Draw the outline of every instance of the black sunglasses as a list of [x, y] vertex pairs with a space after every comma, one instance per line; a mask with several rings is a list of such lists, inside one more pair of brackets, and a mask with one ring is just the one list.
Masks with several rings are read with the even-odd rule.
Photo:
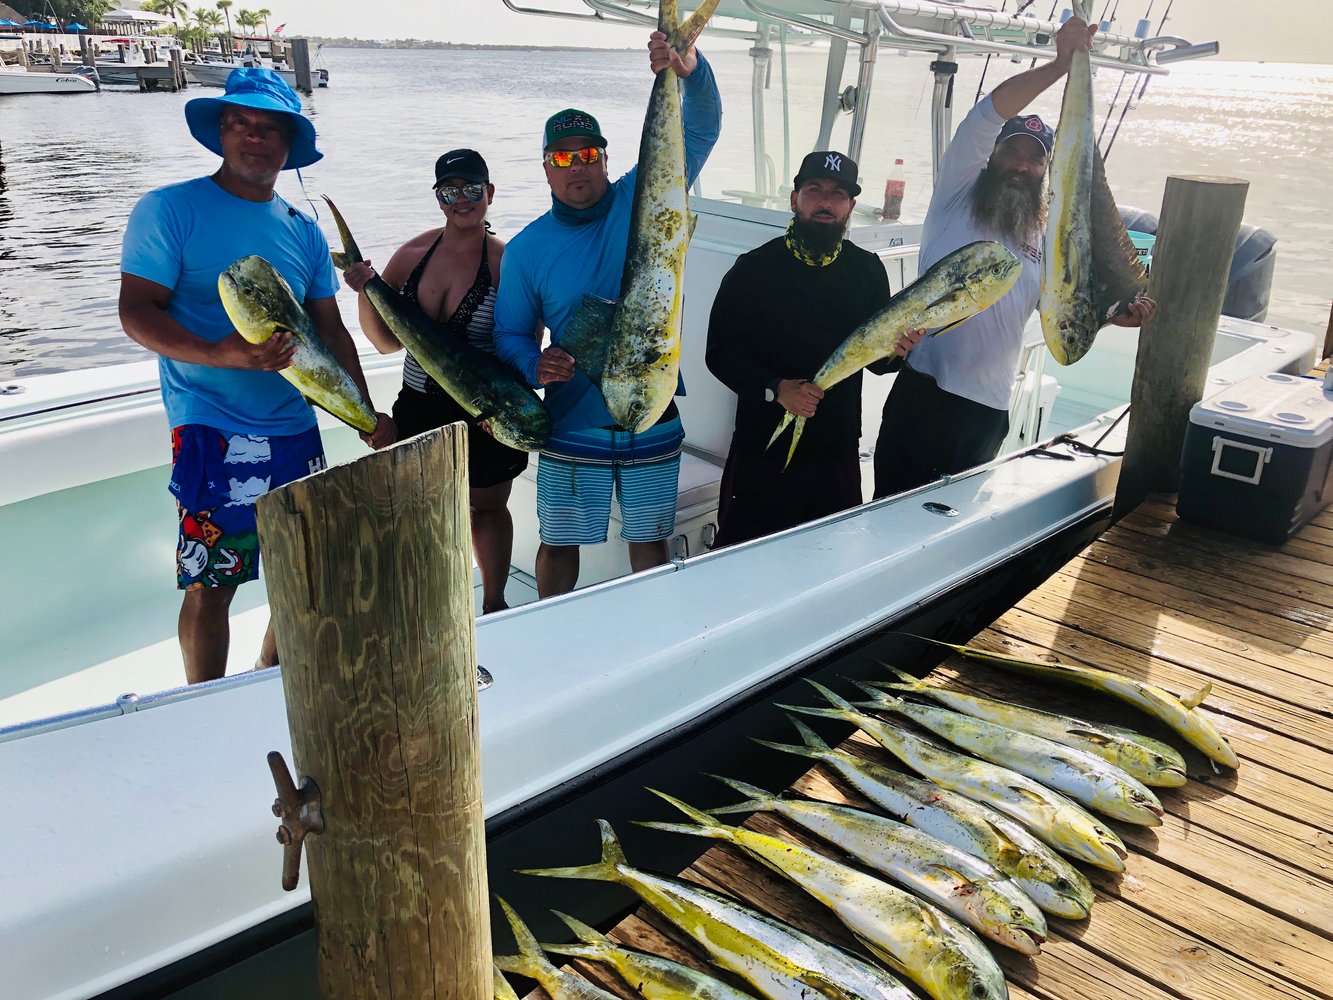
[[440, 202], [445, 205], [453, 205], [459, 200], [460, 196], [465, 197], [468, 201], [476, 203], [482, 201], [486, 193], [486, 185], [481, 183], [470, 183], [460, 187], [453, 185], [448, 185], [438, 188], [436, 192]]

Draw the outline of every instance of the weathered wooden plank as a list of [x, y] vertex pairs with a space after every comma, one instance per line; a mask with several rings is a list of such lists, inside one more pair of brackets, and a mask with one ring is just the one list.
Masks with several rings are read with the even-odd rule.
[[[1216, 579], [1218, 590], [1252, 592], [1256, 598], [1278, 606], [1274, 612], [1299, 624], [1308, 624], [1314, 627], [1326, 627], [1333, 614], [1333, 603], [1328, 602], [1326, 589], [1314, 583], [1252, 565], [1234, 567], [1213, 553], [1161, 541], [1145, 534], [1128, 531], [1105, 534], [1096, 544], [1111, 546], [1126, 550], [1163, 568], [1163, 572], [1187, 571]], [[1241, 600], [1245, 606], [1263, 606], [1249, 604], [1248, 600]]]
[[1230, 682], [1323, 714], [1333, 710], [1333, 661], [1319, 654], [1291, 647], [1271, 649], [1266, 641], [1236, 628], [1205, 621], [1176, 606], [1159, 605], [1138, 596], [1106, 588], [1085, 576], [1058, 573], [1016, 606], [1050, 618], [1075, 618], [1079, 627], [1126, 646], [1144, 649], [1213, 677], [1228, 678]]
[[[1220, 542], [1221, 533], [1216, 533], [1217, 537], [1203, 537], [1202, 530], [1176, 530], [1183, 522], [1169, 523], [1138, 515], [1116, 526], [1183, 548], [1187, 548], [1216, 557], [1225, 550], [1226, 560], [1219, 559], [1218, 572], [1231, 576], [1245, 573], [1248, 566], [1296, 578], [1326, 605], [1333, 601], [1333, 567], [1308, 559], [1286, 554], [1282, 549], [1265, 548], [1258, 543], [1250, 543], [1249, 548], [1239, 543], [1243, 540], [1237, 539], [1234, 550], [1229, 546], [1224, 550]], [[1232, 536], [1225, 536], [1229, 542]]]
[[[1081, 663], [1102, 667], [1157, 684], [1180, 695], [1197, 690], [1205, 679], [1213, 682], [1213, 691], [1201, 709], [1227, 738], [1260, 728], [1283, 734], [1312, 747], [1333, 747], [1333, 718], [1252, 691], [1219, 677], [1207, 677], [1202, 671], [1206, 664], [1183, 666], [1165, 654], [1171, 643], [1163, 642], [1163, 651], [1125, 645], [1103, 637], [1100, 631], [1085, 632], [1076, 624], [1039, 615], [1020, 607], [1005, 614], [991, 627], [994, 633], [1006, 636], [1002, 651], [1019, 652], [1009, 647], [1009, 641], [1025, 646], [1025, 653], [1050, 652]], [[977, 641], [973, 644], [986, 646], [985, 642]], [[1114, 624], [1107, 619], [1102, 626]], [[1179, 650], [1172, 650], [1187, 659]]]
[[[1325, 546], [1303, 527], [1294, 535], [1279, 545], [1261, 542], [1188, 521], [1177, 515], [1174, 502], [1154, 497], [1138, 507], [1134, 514], [1166, 524], [1172, 538], [1211, 548], [1226, 548], [1228, 554], [1243, 554], [1257, 556], [1280, 553], [1285, 556], [1303, 559], [1319, 565], [1326, 565], [1330, 557]], [[1315, 525], [1315, 530], [1327, 530]]]
[[1099, 542], [1068, 564], [1063, 572], [1090, 580], [1110, 589], [1150, 598], [1165, 607], [1183, 608], [1204, 621], [1233, 625], [1269, 643], [1272, 649], [1298, 648], [1333, 657], [1333, 611], [1305, 606], [1293, 608], [1291, 601], [1275, 600], [1253, 587], [1221, 579], [1214, 574], [1185, 569], [1172, 562], [1146, 558], [1128, 549]]

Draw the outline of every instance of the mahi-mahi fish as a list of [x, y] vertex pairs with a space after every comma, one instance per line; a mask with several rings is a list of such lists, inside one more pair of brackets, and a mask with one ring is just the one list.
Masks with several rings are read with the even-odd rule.
[[800, 746], [757, 740], [760, 744], [787, 753], [796, 754], [824, 764], [880, 810], [992, 864], [1015, 881], [1041, 909], [1050, 914], [1077, 920], [1087, 917], [1095, 897], [1087, 877], [1019, 823], [980, 802], [927, 781], [831, 747], [799, 719], [788, 717], [803, 739]]
[[[1072, 364], [1087, 354], [1098, 330], [1116, 316], [1127, 312], [1129, 304], [1146, 292], [1146, 277], [1111, 194], [1094, 134], [1090, 56], [1081, 50], [1072, 54], [1050, 166], [1050, 210], [1044, 245], [1039, 309], [1045, 342], [1059, 364]], [[1073, 15], [1090, 23], [1092, 0], [1073, 0]]]
[[[588, 295], [562, 335], [559, 346], [573, 356], [579, 370], [600, 387], [609, 412], [625, 430], [644, 431], [666, 412], [677, 389], [681, 348], [684, 266], [695, 219], [689, 211], [680, 86], [673, 70], [668, 66], [655, 75], [642, 134], [627, 252], [618, 302], [608, 302]], [[658, 26], [675, 50], [682, 53], [692, 44], [718, 4], [718, 0], [704, 0], [684, 23], [679, 23], [678, 0], [660, 0]]]
[[668, 959], [622, 946], [574, 917], [554, 911], [578, 938], [578, 943], [560, 945], [543, 943], [541, 947], [549, 953], [605, 963], [611, 966], [647, 1000], [754, 1000], [751, 996], [697, 970]]
[[[551, 433], [552, 419], [543, 402], [515, 371], [494, 356], [446, 332], [417, 305], [405, 298], [376, 274], [365, 287], [365, 294], [396, 339], [414, 356], [425, 371], [496, 440], [516, 450], [535, 451], [544, 446]], [[341, 213], [327, 196], [345, 250], [333, 253], [334, 263], [343, 268], [363, 257]]]
[[1118, 836], [1075, 802], [1018, 772], [961, 754], [911, 732], [898, 725], [863, 713], [828, 688], [808, 679], [834, 708], [820, 708], [782, 705], [777, 707], [810, 715], [829, 717], [855, 724], [911, 768], [937, 784], [983, 802], [1019, 821], [1057, 851], [1112, 872], [1123, 872], [1128, 852]]
[[[618, 1000], [614, 995], [588, 982], [554, 966], [546, 957], [532, 932], [505, 900], [497, 896], [497, 900], [504, 911], [520, 953], [508, 956], [493, 956], [494, 966], [501, 970], [526, 976], [536, 981], [553, 1000]], [[496, 973], [495, 984], [497, 991], [504, 979]]]
[[926, 641], [952, 649], [967, 658], [1017, 672], [1029, 674], [1103, 692], [1129, 704], [1165, 723], [1186, 741], [1217, 763], [1232, 769], [1239, 768], [1239, 759], [1221, 732], [1197, 708], [1212, 691], [1212, 682], [1208, 681], [1197, 691], [1179, 698], [1162, 688], [1113, 671], [1058, 662], [1031, 659], [931, 639]]
[[241, 336], [250, 343], [262, 344], [279, 331], [290, 332], [295, 349], [289, 366], [278, 372], [308, 399], [357, 430], [369, 434], [376, 429], [377, 419], [374, 409], [360, 388], [337, 360], [317, 332], [310, 318], [281, 274], [264, 258], [252, 255], [237, 260], [219, 275], [218, 288], [225, 311]]
[[658, 875], [629, 866], [615, 833], [605, 820], [599, 820], [601, 861], [586, 866], [519, 870], [525, 874], [606, 881], [626, 886], [700, 946], [715, 964], [742, 977], [769, 1000], [852, 1000], [874, 997], [878, 1000], [914, 1000], [911, 992], [887, 971], [756, 910], [693, 883]]
[[[869, 365], [893, 354], [896, 341], [907, 328], [929, 328], [935, 336], [991, 306], [1012, 288], [1022, 268], [1016, 256], [1000, 243], [979, 240], [948, 254], [891, 299], [885, 307], [856, 328], [832, 353], [811, 382], [825, 391]], [[790, 423], [796, 422], [785, 464], [790, 464], [807, 419], [786, 412], [767, 445], [771, 447]]]
[[729, 842], [789, 880], [831, 910], [873, 955], [920, 986], [934, 1000], [1008, 1000], [1003, 974], [992, 956], [974, 933], [955, 918], [918, 897], [856, 867], [844, 864], [798, 843], [741, 826], [731, 826], [663, 792], [653, 792], [693, 819], [693, 824], [640, 821], [640, 826]]
[[898, 678], [898, 683], [871, 682], [875, 687], [912, 692], [930, 697], [956, 710], [1004, 726], [1090, 752], [1117, 766], [1146, 785], [1153, 787], [1181, 787], [1187, 780], [1185, 760], [1175, 748], [1159, 740], [1123, 727], [1043, 711], [1007, 702], [931, 685], [886, 664], [886, 668]]

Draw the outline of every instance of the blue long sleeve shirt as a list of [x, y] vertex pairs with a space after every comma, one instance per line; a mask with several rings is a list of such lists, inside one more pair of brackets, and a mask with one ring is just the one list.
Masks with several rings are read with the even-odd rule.
[[[564, 330], [586, 295], [617, 301], [626, 257], [637, 170], [637, 165], [611, 185], [599, 203], [578, 212], [554, 200], [552, 209], [523, 229], [505, 248], [495, 309], [494, 342], [498, 356], [522, 374], [535, 387], [541, 349], [539, 336], [533, 336], [543, 325], [551, 330], [551, 344], [558, 345]], [[720, 134], [721, 102], [712, 69], [701, 54], [696, 69], [682, 81], [682, 113], [688, 183], [693, 184]], [[597, 386], [578, 370], [570, 381], [546, 385], [545, 400], [557, 431], [616, 425]]]

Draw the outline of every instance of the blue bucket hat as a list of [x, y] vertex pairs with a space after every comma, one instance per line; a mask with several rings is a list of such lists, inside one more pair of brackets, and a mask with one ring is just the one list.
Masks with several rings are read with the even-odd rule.
[[220, 137], [220, 117], [224, 104], [286, 114], [291, 119], [293, 130], [288, 158], [282, 169], [297, 169], [308, 166], [322, 159], [324, 154], [316, 148], [316, 135], [313, 123], [301, 113], [301, 101], [295, 92], [276, 71], [254, 67], [238, 67], [227, 76], [223, 97], [194, 98], [185, 104], [185, 115], [190, 132], [199, 143], [219, 156], [223, 155]]

